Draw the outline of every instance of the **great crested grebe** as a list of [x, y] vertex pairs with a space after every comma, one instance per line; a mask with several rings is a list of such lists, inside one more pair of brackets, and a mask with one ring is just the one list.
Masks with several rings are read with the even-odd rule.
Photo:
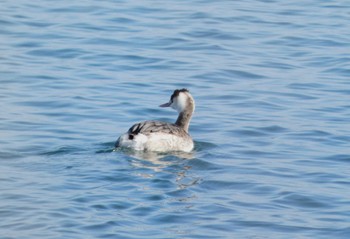
[[172, 151], [181, 151], [188, 152], [192, 151], [194, 144], [192, 139], [188, 132], [190, 121], [195, 108], [195, 103], [193, 98], [187, 89], [177, 89], [172, 94], [169, 102], [159, 106], [162, 107], [170, 107], [176, 110], [179, 114], [175, 124], [154, 120], [141, 122], [133, 125], [127, 132], [119, 137], [115, 144], [115, 147], [124, 147], [136, 150], [153, 151], [163, 152]]

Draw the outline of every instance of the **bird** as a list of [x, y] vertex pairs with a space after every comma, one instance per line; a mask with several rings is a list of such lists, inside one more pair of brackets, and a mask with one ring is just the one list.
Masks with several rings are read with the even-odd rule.
[[142, 151], [168, 152], [173, 151], [191, 152], [195, 146], [192, 138], [189, 133], [189, 127], [191, 119], [195, 109], [195, 102], [188, 89], [182, 88], [184, 89], [176, 89], [171, 96], [169, 102], [159, 105], [159, 107], [170, 107], [178, 112], [178, 116], [175, 123], [171, 123], [154, 120], [150, 120], [137, 123], [130, 127], [128, 131], [120, 136], [115, 143], [115, 148], [128, 148], [133, 150]]

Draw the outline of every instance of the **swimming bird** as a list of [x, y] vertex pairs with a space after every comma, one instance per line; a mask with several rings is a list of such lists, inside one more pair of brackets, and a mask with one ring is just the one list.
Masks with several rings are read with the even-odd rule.
[[130, 148], [134, 150], [155, 151], [161, 152], [176, 151], [181, 151], [188, 152], [192, 151], [194, 144], [192, 139], [188, 132], [191, 118], [195, 108], [195, 103], [193, 98], [187, 89], [176, 89], [171, 96], [169, 102], [160, 105], [160, 107], [170, 107], [179, 113], [178, 117], [175, 123], [171, 123], [153, 120], [136, 123], [124, 134], [119, 137], [115, 144], [115, 147], [121, 147]]

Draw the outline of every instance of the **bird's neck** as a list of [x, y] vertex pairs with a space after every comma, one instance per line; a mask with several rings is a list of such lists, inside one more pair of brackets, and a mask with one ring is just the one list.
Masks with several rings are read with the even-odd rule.
[[184, 110], [180, 112], [177, 119], [175, 123], [176, 125], [182, 128], [188, 133], [188, 132], [190, 121], [191, 120], [194, 109], [194, 107], [191, 103], [190, 107], [188, 107]]

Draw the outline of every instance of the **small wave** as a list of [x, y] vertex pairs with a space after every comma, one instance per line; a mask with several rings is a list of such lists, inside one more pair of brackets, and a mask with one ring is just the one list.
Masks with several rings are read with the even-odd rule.
[[45, 151], [38, 154], [40, 155], [45, 155], [49, 156], [54, 155], [71, 154], [73, 154], [79, 152], [85, 151], [85, 149], [72, 146], [63, 146], [56, 149], [47, 151]]

